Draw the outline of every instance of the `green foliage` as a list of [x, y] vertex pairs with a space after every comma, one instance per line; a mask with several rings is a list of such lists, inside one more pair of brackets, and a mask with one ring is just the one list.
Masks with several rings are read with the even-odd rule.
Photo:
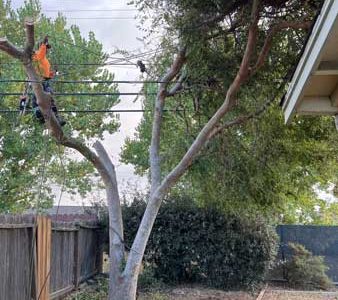
[[288, 283], [293, 287], [304, 289], [318, 289], [327, 290], [333, 287], [333, 283], [332, 282], [325, 273], [328, 269], [324, 261], [324, 258], [320, 256], [315, 256], [302, 245], [295, 243], [289, 243], [289, 247], [293, 250], [293, 254], [292, 258], [286, 263], [286, 275]]
[[[333, 212], [335, 208], [319, 199], [313, 189], [314, 185], [319, 183], [324, 190], [330, 183], [338, 182], [337, 171], [338, 155], [334, 145], [338, 143], [338, 136], [331, 133], [335, 131], [333, 119], [329, 117], [308, 117], [296, 118], [294, 124], [285, 126], [282, 111], [278, 103], [286, 90], [277, 86], [291, 74], [290, 72], [298, 60], [306, 35], [304, 31], [284, 30], [274, 37], [272, 48], [263, 68], [241, 88], [237, 96], [239, 105], [224, 117], [224, 122], [262, 110], [263, 114], [245, 124], [228, 129], [209, 142], [176, 187], [174, 194], [188, 194], [201, 205], [213, 205], [228, 211], [259, 211], [274, 218], [280, 223], [328, 223], [337, 222]], [[157, 29], [168, 31], [161, 40], [163, 51], [152, 60], [152, 70], [157, 77], [162, 76], [177, 52], [177, 37], [187, 45], [188, 57], [184, 71], [186, 78], [183, 88], [188, 91], [180, 93], [166, 102], [166, 109], [180, 109], [175, 112], [164, 112], [160, 151], [163, 177], [167, 174], [181, 159], [200, 131], [224, 101], [224, 96], [236, 73], [240, 64], [247, 37], [248, 14], [252, 1], [175, 1], [144, 0], [135, 2], [140, 8], [141, 14], [146, 20], [150, 10], [154, 10], [153, 26], [149, 33], [151, 37]], [[152, 112], [146, 112], [133, 138], [127, 140], [122, 155], [123, 161], [134, 165], [139, 174], [148, 174], [149, 168], [148, 152], [152, 127]], [[291, 9], [285, 18], [289, 20], [313, 20], [321, 1], [293, 1], [288, 4]], [[261, 18], [257, 51], [261, 47], [269, 26], [280, 21], [279, 17]], [[277, 12], [285, 5], [285, 1], [260, 1], [266, 11]], [[154, 106], [154, 96], [147, 96], [144, 100], [144, 108], [151, 111]], [[224, 22], [205, 22], [216, 15], [224, 16]], [[239, 26], [230, 33], [224, 28], [227, 22]], [[145, 85], [145, 91], [154, 91], [157, 86]], [[211, 86], [206, 84], [210, 78], [216, 82]], [[273, 103], [266, 109], [266, 102]], [[320, 206], [320, 211], [313, 208]]]
[[[242, 287], [250, 288], [262, 281], [269, 266], [274, 257], [276, 248], [276, 234], [273, 228], [267, 225], [263, 218], [256, 218], [245, 215], [224, 214], [216, 209], [206, 209], [195, 207], [190, 199], [169, 200], [164, 203], [155, 222], [153, 230], [149, 240], [145, 256], [145, 262], [151, 265], [154, 269], [156, 277], [163, 279], [165, 283], [200, 283], [205, 285], [227, 289]], [[123, 207], [125, 239], [129, 246], [135, 235], [145, 207], [145, 202], [136, 200], [129, 206]]]
[[[93, 168], [89, 162], [75, 157], [74, 152], [59, 146], [43, 132], [44, 128], [36, 120], [33, 116], [27, 115], [20, 119], [17, 114], [0, 114], [0, 183], [0, 212], [19, 211], [39, 203], [39, 207], [51, 206], [53, 200], [52, 185], [64, 185], [64, 189], [71, 193], [79, 193], [83, 196], [97, 185]], [[37, 20], [35, 28], [36, 45], [47, 34], [52, 47], [48, 54], [52, 67], [57, 67], [60, 74], [52, 84], [54, 91], [59, 93], [76, 92], [117, 92], [117, 86], [109, 84], [60, 84], [57, 80], [95, 80], [110, 81], [114, 79], [113, 75], [106, 70], [98, 66], [91, 65], [81, 66], [76, 64], [93, 63], [103, 64], [107, 59], [107, 54], [103, 52], [103, 47], [91, 31], [87, 37], [82, 36], [79, 27], [73, 25], [68, 27], [66, 18], [60, 15], [55, 19], [51, 19], [42, 14], [40, 2], [35, 0], [26, 1], [20, 9], [13, 10], [9, 1], [0, 1], [0, 37], [6, 36], [14, 45], [23, 48], [25, 36], [24, 27], [24, 18], [31, 15]], [[93, 138], [102, 138], [105, 133], [114, 133], [119, 125], [117, 118], [108, 114], [98, 113], [89, 114], [74, 113], [63, 116], [68, 123], [64, 128], [66, 133], [86, 143]], [[93, 96], [81, 97], [71, 96], [61, 97], [57, 96], [56, 102], [60, 110], [108, 110], [119, 101], [117, 96], [97, 97]], [[0, 79], [26, 79], [23, 67], [19, 62], [0, 51]], [[0, 101], [0, 109], [17, 110], [19, 102], [18, 97], [2, 97]], [[24, 92], [24, 84], [1, 82], [0, 87], [1, 92]]]
[[148, 264], [145, 264], [142, 269], [138, 279], [138, 290], [144, 292], [153, 292], [157, 290], [158, 290], [164, 286], [162, 280], [157, 277], [155, 272], [152, 266]]

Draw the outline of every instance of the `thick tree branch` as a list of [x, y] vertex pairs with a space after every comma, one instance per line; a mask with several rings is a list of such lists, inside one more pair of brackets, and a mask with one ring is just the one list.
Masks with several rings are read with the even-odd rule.
[[[159, 185], [160, 185], [161, 179], [160, 156], [159, 154], [160, 144], [160, 136], [162, 121], [162, 117], [165, 100], [168, 94], [167, 89], [170, 83], [175, 77], [179, 72], [184, 64], [186, 59], [186, 49], [184, 48], [180, 50], [171, 67], [165, 75], [160, 81], [161, 81], [156, 99], [155, 105], [153, 125], [152, 132], [152, 136], [150, 148], [150, 157], [151, 191], [152, 194]], [[174, 86], [179, 88], [179, 84]]]
[[284, 29], [290, 29], [288, 28], [297, 29], [307, 29], [311, 28], [312, 24], [312, 22], [308, 21], [298, 22], [284, 21], [273, 26], [269, 31], [266, 37], [262, 48], [258, 56], [257, 62], [254, 66], [250, 71], [250, 75], [252, 75], [256, 73], [263, 65], [265, 61], [272, 46], [273, 39], [276, 34]]
[[23, 51], [18, 49], [5, 38], [0, 38], [0, 50], [4, 51], [5, 52], [12, 57], [17, 59], [22, 60], [24, 56], [24, 52]]
[[123, 234], [122, 217], [118, 187], [117, 183], [115, 167], [103, 146], [101, 142], [97, 141], [94, 143], [94, 147], [98, 155], [100, 160], [102, 161], [102, 165], [105, 166], [106, 170], [109, 175], [109, 183], [112, 187], [112, 197], [107, 200], [111, 201], [109, 206], [112, 210], [113, 219], [112, 217], [110, 221], [113, 223], [109, 225], [111, 225], [119, 236], [118, 237], [120, 241], [123, 240]]
[[[110, 281], [109, 285], [110, 295], [115, 293], [114, 289], [116, 289], [116, 284], [121, 278], [121, 269], [124, 258], [123, 224], [122, 218], [122, 214], [118, 189], [115, 168], [108, 154], [101, 143], [98, 141], [94, 143], [94, 147], [96, 151], [103, 166], [105, 167], [108, 174], [109, 175], [107, 179], [104, 179], [106, 188], [109, 216], [109, 232], [110, 240], [109, 244], [110, 262]], [[104, 173], [102, 177], [105, 178]]]
[[34, 47], [34, 22], [32, 18], [27, 18], [25, 19], [26, 37], [26, 42], [25, 49], [24, 51], [26, 55], [30, 57], [32, 55]]

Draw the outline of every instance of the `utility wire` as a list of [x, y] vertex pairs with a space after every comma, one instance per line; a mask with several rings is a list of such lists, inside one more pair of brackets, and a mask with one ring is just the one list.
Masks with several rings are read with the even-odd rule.
[[67, 17], [67, 20], [135, 20], [135, 18], [133, 17], [71, 17]]
[[[112, 92], [92, 93], [84, 92], [74, 93], [68, 92], [70, 93], [54, 93], [51, 95], [56, 96], [141, 96], [152, 95], [156, 95], [158, 94], [154, 92], [146, 93], [136, 93], [138, 92], [132, 93], [126, 93]], [[12, 92], [14, 93], [0, 93], [0, 96], [20, 96], [23, 94], [21, 93], [16, 93]], [[30, 95], [34, 95], [31, 93], [27, 94]]]
[[[107, 59], [112, 59], [112, 61], [110, 61], [103, 63], [96, 63], [80, 64], [71, 63], [73, 64], [61, 63], [53, 63], [53, 65], [64, 65], [85, 66], [94, 65], [100, 66], [129, 65], [133, 66], [137, 66], [137, 63], [132, 62], [131, 59], [134, 59], [143, 57], [147, 55], [151, 55], [158, 52], [158, 49], [154, 49], [142, 53], [138, 53], [123, 57], [106, 56]], [[72, 43], [59, 38], [56, 38], [53, 34], [49, 34], [49, 36], [53, 39], [58, 40], [63, 43], [80, 49], [85, 52], [93, 54], [103, 59], [105, 55], [102, 53], [90, 50], [86, 48]], [[21, 64], [14, 61], [13, 63], [5, 62], [7, 63], [2, 63], [0, 62], [1, 65], [4, 65]]]
[[109, 11], [116, 12], [133, 11], [137, 11], [137, 9], [105, 9], [107, 10], [101, 9], [92, 10], [86, 9], [71, 9], [67, 10], [43, 10], [43, 12], [104, 12]]
[[[82, 113], [86, 114], [97, 113], [138, 113], [149, 112], [153, 112], [153, 110], [137, 109], [112, 109], [110, 110], [58, 110], [59, 113]], [[0, 109], [0, 113], [3, 114], [18, 113], [19, 111], [20, 110], [6, 109]], [[187, 110], [181, 109], [164, 109], [163, 112], [174, 112], [185, 111]], [[32, 110], [26, 110], [26, 112], [32, 112]]]
[[[54, 83], [67, 84], [93, 84], [91, 83], [100, 84], [114, 84], [112, 83], [121, 84], [142, 84], [161, 83], [166, 83], [166, 81], [154, 80], [110, 80], [112, 81], [106, 80], [56, 80], [52, 82]], [[29, 83], [34, 82], [41, 83], [44, 81], [36, 81], [20, 79], [0, 79], [0, 83]], [[180, 81], [171, 81], [168, 83], [177, 83]], [[202, 81], [200, 82], [193, 82], [202, 84], [204, 82]]]
[[[69, 45], [73, 47], [76, 47], [82, 50], [95, 55], [101, 58], [103, 58], [105, 57], [104, 53], [100, 53], [95, 51], [90, 50], [84, 47], [72, 43], [57, 37], [56, 37], [52, 34], [48, 34], [51, 38], [59, 41]], [[107, 58], [109, 58], [118, 61], [113, 61], [113, 63], [124, 61], [142, 56], [147, 55], [151, 53], [157, 51], [155, 50], [150, 50], [142, 53], [136, 54], [135, 54], [125, 57], [120, 58], [120, 57], [107, 56]]]
[[[94, 63], [96, 62], [90, 63], [61, 63], [53, 62], [53, 65], [60, 66], [116, 66], [123, 66], [125, 65], [130, 66], [134, 66], [137, 64], [135, 63], [115, 63], [111, 62], [103, 63]], [[0, 62], [0, 65], [22, 65], [22, 63], [20, 62], [8, 62], [4, 63]]]

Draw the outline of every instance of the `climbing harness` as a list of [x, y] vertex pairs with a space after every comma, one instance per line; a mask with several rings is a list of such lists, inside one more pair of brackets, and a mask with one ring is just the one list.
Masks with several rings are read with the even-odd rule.
[[20, 97], [19, 108], [19, 113], [20, 117], [26, 114], [27, 109], [30, 109], [30, 100], [29, 93], [31, 89], [31, 84], [28, 82], [25, 83], [25, 88], [23, 93]]

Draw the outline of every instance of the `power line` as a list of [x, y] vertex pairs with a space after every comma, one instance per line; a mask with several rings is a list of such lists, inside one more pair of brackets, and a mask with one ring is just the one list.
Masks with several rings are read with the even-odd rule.
[[67, 17], [67, 20], [135, 20], [135, 18], [133, 17], [71, 17]]
[[[58, 110], [59, 113], [135, 113], [152, 112], [152, 110], [136, 109], [112, 109], [110, 110]], [[0, 113], [19, 113], [19, 110], [7, 109], [0, 109]], [[184, 111], [186, 110], [178, 109], [165, 109], [162, 111], [167, 112], [175, 112]], [[32, 112], [32, 110], [26, 110], [26, 112]]]
[[[54, 93], [51, 95], [56, 96], [139, 96], [144, 95], [142, 96], [151, 95], [155, 95], [158, 94], [154, 92], [146, 93], [130, 93], [110, 92], [100, 92], [94, 93], [84, 92], [74, 93], [68, 92], [70, 93]], [[24, 93], [16, 93], [12, 92], [14, 93], [0, 93], [0, 96], [20, 96]], [[31, 93], [29, 93], [29, 95], [34, 95]]]
[[[63, 43], [69, 45], [73, 47], [76, 47], [88, 53], [94, 54], [95, 55], [103, 59], [105, 57], [113, 60], [103, 63], [96, 62], [84, 63], [62, 63], [64, 62], [57, 63], [53, 63], [53, 65], [76, 66], [96, 66], [94, 65], [101, 66], [112, 66], [116, 65], [116, 66], [120, 65], [122, 66], [124, 65], [137, 66], [137, 62], [136, 64], [129, 60], [143, 57], [147, 55], [151, 55], [157, 52], [159, 50], [157, 49], [150, 50], [142, 53], [137, 53], [127, 56], [122, 57], [106, 56], [105, 53], [101, 53], [87, 49], [87, 48], [81, 46], [56, 37], [52, 34], [47, 34], [53, 39], [58, 40]], [[0, 65], [7, 65], [20, 64], [22, 63], [12, 62], [13, 63], [5, 62], [0, 62]]]
[[[115, 63], [111, 62], [103, 63], [94, 63], [96, 62], [90, 63], [60, 63], [54, 62], [53, 65], [62, 66], [116, 66], [125, 66], [123, 65], [132, 66], [136, 66], [136, 63]], [[20, 62], [4, 63], [0, 62], [0, 65], [22, 65], [22, 63]]]
[[[121, 84], [147, 84], [156, 83], [154, 84], [166, 83], [166, 81], [154, 80], [110, 80], [112, 81], [106, 80], [52, 80], [53, 84], [55, 83], [66, 84], [114, 84], [112, 83]], [[36, 81], [20, 79], [0, 79], [0, 83], [33, 83], [33, 82], [37, 83], [41, 83], [44, 81]], [[177, 83], [180, 81], [171, 81], [168, 83]], [[202, 84], [204, 82], [200, 81], [202, 82], [189, 82], [192, 83], [198, 83]]]
[[43, 10], [43, 12], [104, 12], [109, 11], [116, 12], [133, 11], [137, 11], [137, 9], [105, 9], [107, 10], [101, 9], [92, 10], [86, 9], [71, 9], [67, 10]]
[[[49, 34], [50, 36], [56, 40], [58, 40], [73, 47], [76, 47], [82, 50], [95, 55], [101, 58], [105, 58], [104, 57], [108, 58], [113, 59], [113, 61], [107, 63], [118, 63], [122, 61], [127, 61], [131, 63], [130, 60], [130, 59], [137, 58], [147, 55], [153, 54], [153, 53], [157, 52], [157, 49], [147, 51], [142, 53], [130, 55], [130, 56], [120, 58], [122, 57], [105, 56], [105, 54], [90, 50], [86, 48], [81, 46], [56, 37], [52, 34], [52, 35]], [[137, 65], [136, 63], [133, 65]]]

